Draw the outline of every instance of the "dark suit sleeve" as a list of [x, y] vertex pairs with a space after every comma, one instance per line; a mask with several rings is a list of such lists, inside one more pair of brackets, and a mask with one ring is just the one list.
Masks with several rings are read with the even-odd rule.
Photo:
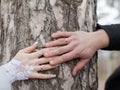
[[102, 50], [120, 50], [120, 24], [114, 24], [112, 25], [97, 25], [97, 28], [95, 29], [101, 29], [105, 30], [105, 31], [108, 35], [110, 42], [108, 46], [109, 47], [107, 47]]
[[105, 85], [105, 90], [120, 90], [120, 68], [119, 66], [117, 70], [116, 68], [116, 70], [108, 79]]

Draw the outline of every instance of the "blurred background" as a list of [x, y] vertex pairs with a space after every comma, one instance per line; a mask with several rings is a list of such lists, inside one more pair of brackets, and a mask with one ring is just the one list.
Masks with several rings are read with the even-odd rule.
[[[104, 86], [107, 79], [114, 71], [120, 64], [120, 52], [118, 51], [105, 51], [101, 50], [99, 51], [98, 64], [98, 69], [99, 85], [99, 89], [97, 90], [104, 90]], [[120, 1], [118, 0], [98, 0], [97, 5], [98, 3], [97, 7], [98, 23], [104, 25], [115, 24], [120, 23]]]

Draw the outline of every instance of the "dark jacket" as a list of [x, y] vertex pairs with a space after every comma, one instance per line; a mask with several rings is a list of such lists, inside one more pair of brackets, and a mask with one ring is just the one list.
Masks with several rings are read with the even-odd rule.
[[[102, 26], [101, 24], [101, 26], [99, 25], [98, 24], [97, 29], [104, 29], [106, 32], [110, 40], [109, 46], [103, 49], [106, 50], [120, 50], [120, 24], [115, 24], [113, 25], [106, 25]], [[120, 66], [108, 79], [105, 86], [105, 90], [120, 90]]]
[[97, 29], [104, 29], [108, 35], [110, 40], [109, 46], [103, 49], [106, 50], [120, 50], [120, 24], [114, 24], [112, 25], [97, 25]]

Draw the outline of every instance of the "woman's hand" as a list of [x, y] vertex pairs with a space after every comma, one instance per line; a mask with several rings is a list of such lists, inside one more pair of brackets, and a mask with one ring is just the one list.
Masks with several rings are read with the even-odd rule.
[[24, 49], [20, 50], [10, 62], [2, 66], [1, 65], [1, 70], [3, 70], [5, 74], [6, 74], [9, 79], [9, 80], [11, 83], [17, 80], [24, 80], [30, 78], [48, 79], [53, 78], [57, 75], [51, 74], [46, 74], [38, 73], [38, 71], [42, 71], [52, 69], [56, 67], [57, 66], [53, 66], [49, 64], [45, 64], [47, 63], [51, 60], [49, 59], [45, 58], [47, 59], [40, 57], [43, 55], [43, 51], [41, 50], [37, 50], [39, 51], [34, 52], [37, 47], [37, 42], [31, 46]]
[[72, 72], [73, 75], [77, 75], [75, 74], [86, 65], [98, 49], [106, 47], [108, 45], [109, 41], [108, 37], [104, 30], [100, 30], [96, 32], [92, 32], [90, 33], [81, 31], [77, 32], [58, 32], [53, 34], [52, 37], [52, 38], [56, 39], [56, 40], [49, 42], [45, 45], [48, 48], [44, 51], [46, 51], [44, 54], [45, 57], [53, 57], [53, 60], [51, 61], [50, 62], [51, 65], [56, 65], [64, 62], [69, 61], [76, 58], [80, 58], [80, 60], [74, 68]]
[[27, 77], [30, 78], [34, 78], [47, 79], [55, 77], [55, 75], [51, 74], [46, 74], [38, 73], [38, 71], [42, 71], [55, 68], [57, 66], [52, 66], [49, 64], [44, 64], [47, 63], [52, 59], [43, 58], [39, 58], [43, 55], [43, 51], [41, 50], [34, 52], [33, 52], [37, 47], [37, 42], [31, 46], [26, 48], [19, 51], [13, 59], [20, 61], [22, 65], [34, 66], [32, 67], [34, 67], [32, 73]]

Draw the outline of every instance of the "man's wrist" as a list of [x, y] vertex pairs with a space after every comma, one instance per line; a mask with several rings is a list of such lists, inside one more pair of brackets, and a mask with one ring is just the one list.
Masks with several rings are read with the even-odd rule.
[[97, 49], [99, 49], [107, 47], [109, 44], [109, 37], [106, 32], [102, 29], [99, 30], [95, 32], [93, 32], [93, 36], [94, 36]]

